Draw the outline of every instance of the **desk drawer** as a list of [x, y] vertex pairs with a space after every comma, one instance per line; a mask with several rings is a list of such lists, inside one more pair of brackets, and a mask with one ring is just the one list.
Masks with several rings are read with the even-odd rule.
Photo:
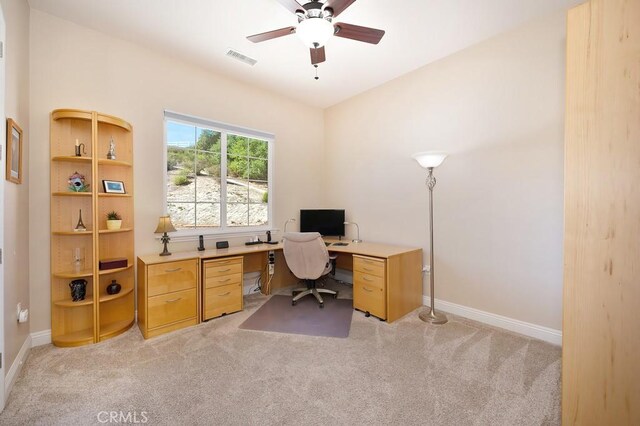
[[198, 261], [194, 259], [190, 260], [151, 265], [148, 266], [148, 296], [154, 296], [187, 289], [196, 288], [197, 284], [197, 267]]
[[227, 314], [242, 310], [243, 297], [242, 292], [242, 285], [239, 283], [219, 287], [209, 288], [205, 290], [205, 319], [208, 319], [219, 316], [226, 313]]
[[370, 287], [375, 287], [379, 289], [384, 291], [385, 287], [385, 279], [381, 277], [364, 273], [355, 269], [353, 273], [353, 278], [354, 286], [357, 284], [361, 284], [366, 285]]
[[365, 274], [371, 275], [383, 278], [385, 277], [385, 260], [354, 255], [353, 258], [353, 270], [361, 272]]
[[151, 297], [148, 300], [148, 307], [147, 316], [148, 328], [153, 328], [188, 319], [197, 317], [197, 289], [192, 289]]
[[243, 278], [241, 273], [237, 273], [231, 275], [217, 276], [211, 277], [207, 275], [205, 281], [205, 288], [211, 288], [234, 284], [242, 284]]
[[379, 287], [366, 284], [367, 283], [357, 282], [354, 279], [353, 293], [354, 300], [353, 302], [354, 308], [371, 314], [382, 319], [386, 319], [386, 301], [384, 289]]
[[242, 273], [242, 257], [237, 257], [233, 258], [219, 260], [209, 261], [205, 262], [205, 276], [208, 278], [228, 275]]

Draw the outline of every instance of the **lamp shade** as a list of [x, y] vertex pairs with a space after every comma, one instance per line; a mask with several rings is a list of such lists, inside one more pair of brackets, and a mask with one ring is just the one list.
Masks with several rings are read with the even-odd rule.
[[171, 221], [170, 216], [166, 215], [168, 216], [161, 216], [159, 219], [158, 225], [154, 233], [159, 234], [167, 232], [175, 232], [176, 230], [174, 226]]
[[296, 29], [296, 33], [306, 46], [310, 48], [316, 48], [324, 46], [326, 43], [334, 33], [334, 28], [330, 21], [323, 18], [318, 17], [316, 18], [308, 18], [299, 23]]
[[414, 154], [412, 157], [419, 163], [421, 167], [426, 168], [434, 168], [439, 166], [444, 161], [448, 154], [444, 152], [440, 151], [427, 151]]

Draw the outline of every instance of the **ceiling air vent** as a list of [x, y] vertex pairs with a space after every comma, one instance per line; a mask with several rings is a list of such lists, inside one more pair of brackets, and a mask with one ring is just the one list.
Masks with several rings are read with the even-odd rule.
[[257, 62], [258, 61], [241, 53], [237, 51], [232, 49], [228, 49], [226, 53], [226, 55], [237, 60], [247, 64], [251, 66], [254, 66]]

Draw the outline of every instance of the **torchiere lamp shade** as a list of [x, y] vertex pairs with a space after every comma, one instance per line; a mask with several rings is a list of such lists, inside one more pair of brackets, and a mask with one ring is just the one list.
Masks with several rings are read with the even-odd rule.
[[159, 219], [158, 225], [154, 233], [159, 234], [167, 232], [176, 232], [176, 230], [174, 226], [171, 221], [170, 216], [166, 215], [168, 216], [161, 216]]
[[446, 158], [448, 154], [444, 152], [440, 151], [427, 151], [417, 153], [412, 156], [423, 168], [434, 168], [440, 166]]

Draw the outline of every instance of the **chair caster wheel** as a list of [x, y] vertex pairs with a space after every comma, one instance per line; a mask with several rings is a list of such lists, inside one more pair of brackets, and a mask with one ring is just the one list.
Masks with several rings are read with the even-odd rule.
[[324, 308], [324, 304], [322, 302], [320, 305], [319, 303], [319, 308], [322, 309]]
[[365, 312], [365, 317], [369, 317], [372, 315], [368, 312]]
[[292, 306], [295, 306], [297, 302], [295, 301], [293, 301], [291, 302]]

